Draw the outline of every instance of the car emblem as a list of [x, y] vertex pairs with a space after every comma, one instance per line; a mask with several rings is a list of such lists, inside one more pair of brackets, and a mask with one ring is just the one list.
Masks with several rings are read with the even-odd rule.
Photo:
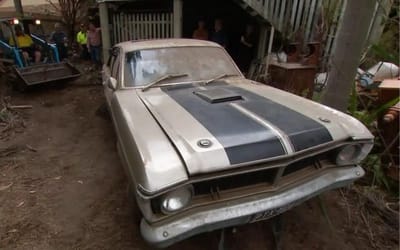
[[328, 119], [323, 117], [319, 117], [318, 119], [323, 122], [328, 123], [332, 122]]
[[197, 143], [199, 147], [206, 148], [210, 147], [212, 144], [212, 142], [208, 139], [202, 139], [197, 142]]

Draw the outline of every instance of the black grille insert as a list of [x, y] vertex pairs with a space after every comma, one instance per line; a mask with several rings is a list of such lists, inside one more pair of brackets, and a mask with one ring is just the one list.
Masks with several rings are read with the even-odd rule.
[[316, 168], [320, 167], [319, 164], [320, 160], [326, 159], [328, 154], [329, 153], [325, 153], [320, 155], [309, 158], [304, 159], [286, 166], [282, 176], [286, 176], [293, 173], [301, 170], [310, 166], [314, 166]]
[[278, 170], [276, 167], [272, 169], [267, 169], [259, 171], [241, 174], [205, 181], [199, 182], [193, 184], [194, 188], [195, 195], [209, 194], [213, 192], [217, 192], [232, 189], [263, 183], [268, 184], [272, 184], [277, 174]]

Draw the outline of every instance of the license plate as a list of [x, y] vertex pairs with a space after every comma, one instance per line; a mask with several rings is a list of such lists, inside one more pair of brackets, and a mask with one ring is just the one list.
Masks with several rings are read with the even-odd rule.
[[249, 223], [251, 223], [259, 221], [268, 219], [285, 212], [297, 205], [297, 204], [298, 203], [294, 202], [292, 203], [291, 203], [281, 207], [272, 209], [257, 213], [252, 215], [249, 221]]

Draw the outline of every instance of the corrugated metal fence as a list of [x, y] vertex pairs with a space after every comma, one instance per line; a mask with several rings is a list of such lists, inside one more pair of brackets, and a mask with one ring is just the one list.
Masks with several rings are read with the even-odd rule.
[[150, 39], [165, 38], [169, 38], [173, 36], [173, 13], [168, 12], [162, 13], [155, 13], [149, 12], [147, 13], [114, 13], [112, 16], [112, 30], [113, 34], [112, 42], [113, 44], [125, 41], [133, 40]]

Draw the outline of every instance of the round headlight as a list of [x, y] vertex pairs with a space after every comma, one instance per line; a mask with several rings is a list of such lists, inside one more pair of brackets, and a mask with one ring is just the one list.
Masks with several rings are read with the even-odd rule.
[[193, 194], [193, 189], [190, 187], [184, 187], [170, 192], [164, 195], [161, 200], [161, 208], [162, 212], [168, 214], [173, 213], [180, 210], [188, 205], [191, 201]]
[[347, 145], [341, 148], [338, 153], [336, 157], [336, 164], [339, 165], [346, 165], [357, 164], [363, 160], [368, 154], [374, 145], [372, 143], [368, 143], [366, 144], [353, 144]]

